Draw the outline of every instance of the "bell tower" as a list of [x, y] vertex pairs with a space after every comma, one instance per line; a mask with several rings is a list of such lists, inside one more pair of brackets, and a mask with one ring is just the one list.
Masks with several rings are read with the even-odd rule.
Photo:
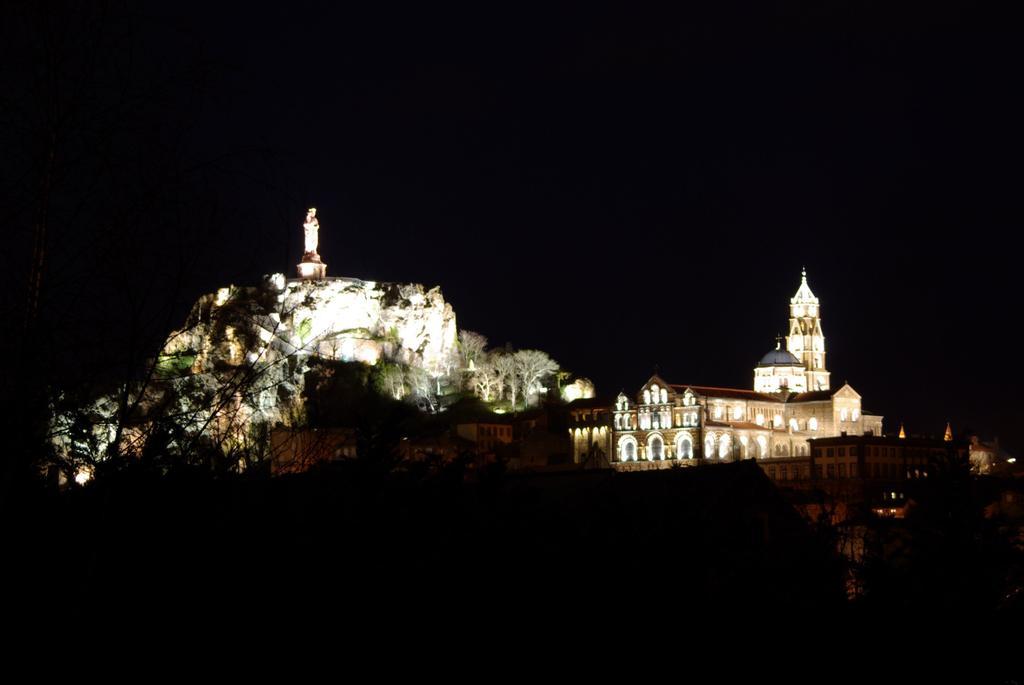
[[801, 273], [802, 278], [800, 287], [790, 302], [790, 326], [786, 349], [804, 364], [808, 391], [829, 390], [829, 373], [826, 369], [825, 350], [825, 340], [821, 326], [819, 301], [809, 287], [805, 268]]

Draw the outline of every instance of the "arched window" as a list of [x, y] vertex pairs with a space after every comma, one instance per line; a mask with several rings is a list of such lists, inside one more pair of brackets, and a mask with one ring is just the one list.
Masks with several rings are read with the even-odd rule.
[[667, 390], [663, 388], [660, 392], [661, 400], [663, 404], [668, 402], [668, 397]]
[[618, 414], [616, 414], [614, 418], [614, 426], [616, 430], [621, 429], [621, 422], [622, 416]]
[[783, 419], [780, 414], [776, 414], [773, 418], [773, 426], [777, 429], [781, 429], [783, 425]]
[[727, 433], [720, 438], [718, 449], [718, 457], [724, 459], [730, 455], [731, 445], [732, 447], [730, 436]]
[[660, 436], [654, 435], [648, 441], [648, 459], [652, 460], [664, 460], [664, 444], [662, 439]]
[[714, 433], [709, 433], [705, 436], [704, 451], [704, 456], [707, 460], [713, 458], [715, 454], [716, 437]]
[[693, 458], [693, 447], [692, 440], [689, 434], [684, 432], [676, 436], [676, 450], [677, 458], [682, 459], [689, 459]]
[[842, 408], [840, 411], [840, 421], [845, 423], [848, 419], [848, 412], [846, 408]]
[[791, 430], [794, 431], [798, 431], [798, 423], [796, 419], [795, 418], [791, 418], [789, 424]]
[[808, 421], [808, 429], [811, 431], [818, 431], [818, 422], [816, 417], [811, 417]]
[[619, 440], [619, 460], [624, 462], [629, 461], [635, 461], [637, 453], [636, 440], [631, 436], [626, 436]]
[[646, 404], [650, 404], [651, 400], [651, 394], [649, 390], [644, 390], [643, 396], [645, 405]]
[[763, 458], [768, 456], [768, 449], [767, 440], [765, 436], [758, 436], [757, 440], [758, 448], [758, 456]]
[[852, 417], [852, 421], [858, 421], [860, 416], [860, 413], [858, 409], [853, 409], [851, 419]]

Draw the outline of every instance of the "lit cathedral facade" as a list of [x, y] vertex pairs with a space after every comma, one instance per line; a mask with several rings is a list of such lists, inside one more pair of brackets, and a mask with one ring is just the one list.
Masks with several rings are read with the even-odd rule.
[[785, 350], [780, 343], [761, 359], [754, 371], [753, 390], [674, 384], [653, 375], [632, 398], [620, 393], [612, 407], [602, 406], [598, 402], [574, 403], [572, 436], [574, 461], [582, 464], [596, 457], [621, 470], [657, 468], [680, 462], [690, 464], [705, 461], [801, 457], [809, 455], [809, 439], [847, 435], [882, 435], [882, 416], [864, 414], [860, 395], [848, 384], [831, 391], [819, 302], [810, 289], [804, 271], [798, 292], [790, 301], [790, 323]]

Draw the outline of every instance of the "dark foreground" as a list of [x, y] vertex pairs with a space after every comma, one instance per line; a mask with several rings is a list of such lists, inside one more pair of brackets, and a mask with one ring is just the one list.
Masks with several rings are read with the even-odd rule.
[[[580, 472], [542, 475], [510, 475], [497, 468], [476, 472], [459, 465], [422, 465], [400, 472], [355, 461], [295, 476], [211, 478], [200, 471], [184, 470], [163, 475], [133, 470], [110, 474], [87, 487], [60, 493], [44, 493], [12, 505], [7, 520], [18, 525], [7, 541], [8, 565], [20, 586], [75, 611], [87, 607], [119, 605], [146, 612], [155, 607], [207, 612], [228, 604], [266, 611], [290, 607], [330, 616], [425, 611], [431, 616], [464, 611], [477, 616], [532, 615], [539, 623], [571, 617], [630, 617], [621, 629], [638, 635], [651, 617], [683, 627], [703, 618], [803, 621], [862, 619], [877, 626], [921, 617], [922, 606], [908, 607], [879, 589], [885, 606], [847, 599], [849, 568], [826, 533], [807, 524], [752, 461], [649, 473]], [[935, 601], [934, 611], [949, 620], [959, 612], [998, 618], [988, 607], [941, 605]], [[1012, 603], [1002, 618], [1020, 615]]]

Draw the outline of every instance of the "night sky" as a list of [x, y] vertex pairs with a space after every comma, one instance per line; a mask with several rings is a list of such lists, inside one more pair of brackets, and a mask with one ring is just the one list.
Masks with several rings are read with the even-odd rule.
[[81, 371], [83, 357], [116, 368], [125, 337], [144, 347], [180, 324], [194, 299], [225, 284], [255, 284], [263, 273], [295, 271], [305, 207], [318, 206], [321, 252], [331, 275], [440, 285], [463, 327], [485, 334], [493, 344], [545, 349], [567, 369], [595, 380], [600, 393], [634, 392], [657, 367], [669, 382], [752, 388], [752, 368], [787, 326], [788, 306], [804, 265], [820, 299], [833, 389], [848, 380], [891, 430], [940, 434], [946, 421], [1024, 449], [1018, 323], [1020, 291], [1015, 237], [1021, 225], [1021, 41], [1010, 20], [939, 2], [896, 12], [886, 3], [757, 3], [755, 8], [712, 3], [668, 14], [638, 9], [485, 3], [448, 9], [367, 3], [283, 4], [273, 9], [180, 2], [47, 14], [33, 5], [18, 6], [3, 27], [2, 162], [0, 218], [10, 236], [4, 308], [20, 307], [51, 103], [37, 60], [41, 35], [58, 35], [58, 101], [67, 102], [53, 191], [46, 278], [40, 317], [51, 330], [44, 341], [62, 375]]

